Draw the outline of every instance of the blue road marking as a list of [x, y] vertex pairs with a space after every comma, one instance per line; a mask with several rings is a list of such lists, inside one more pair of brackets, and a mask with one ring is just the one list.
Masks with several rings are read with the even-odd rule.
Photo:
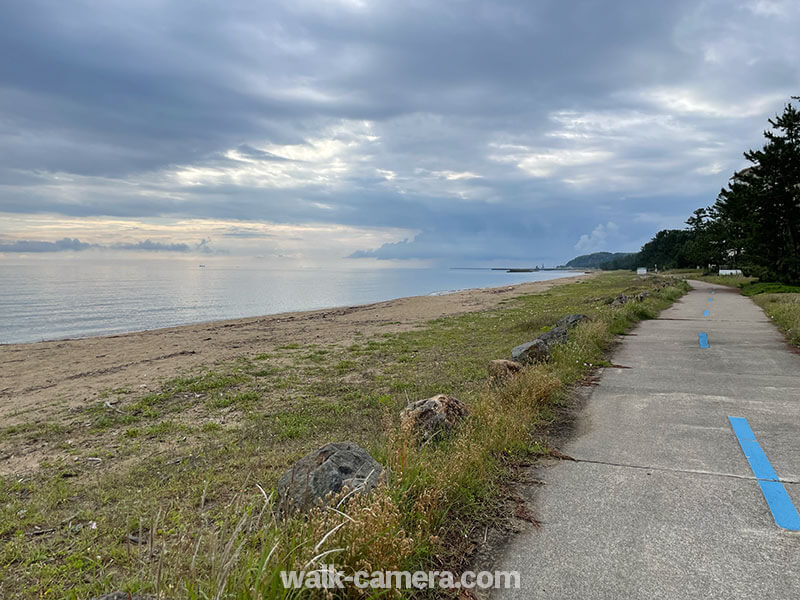
[[711, 302], [712, 300], [713, 302], [713, 298], [712, 298], [707, 299]]
[[702, 333], [698, 333], [699, 343], [700, 348], [709, 348], [707, 333], [701, 332]]
[[746, 419], [738, 417], [728, 417], [734, 432], [757, 480], [775, 521], [778, 526], [791, 531], [800, 531], [800, 517], [778, 476], [757, 441]]
[[703, 316], [708, 317], [710, 313], [711, 312], [707, 309], [706, 309]]

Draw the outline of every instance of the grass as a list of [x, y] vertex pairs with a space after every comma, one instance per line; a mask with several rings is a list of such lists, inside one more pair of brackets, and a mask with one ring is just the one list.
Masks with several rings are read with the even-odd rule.
[[796, 347], [800, 347], [800, 293], [766, 293], [752, 297], [756, 303], [763, 308], [768, 317], [773, 320], [786, 335], [790, 343]]
[[748, 296], [753, 296], [761, 294], [782, 294], [791, 293], [795, 294], [800, 293], [800, 286], [793, 286], [775, 282], [753, 282], [748, 284], [741, 286], [742, 294]]
[[[415, 331], [361, 339], [350, 346], [303, 347], [293, 344], [164, 381], [154, 393], [110, 390], [106, 401], [86, 409], [71, 423], [55, 426], [38, 423], [0, 431], [3, 447], [24, 448], [45, 440], [63, 449], [63, 456], [26, 477], [0, 477], [0, 598], [85, 598], [115, 589], [162, 594], [173, 599], [287, 597], [277, 577], [278, 570], [302, 566], [320, 552], [343, 548], [330, 556], [344, 569], [459, 567], [473, 537], [498, 515], [503, 485], [518, 463], [548, 449], [530, 432], [553, 419], [555, 407], [568, 401], [567, 388], [601, 363], [612, 339], [640, 319], [651, 318], [687, 290], [682, 283], [656, 291], [644, 301], [611, 307], [613, 297], [653, 289], [653, 280], [626, 273], [611, 273], [508, 301], [498, 309], [435, 320]], [[387, 484], [371, 495], [350, 499], [345, 509], [349, 518], [328, 510], [279, 524], [272, 515], [270, 491], [291, 462], [328, 441], [356, 441], [391, 469]], [[399, 434], [397, 413], [409, 401], [438, 393], [454, 394], [468, 405], [471, 415], [462, 428], [446, 440], [421, 447]], [[536, 336], [566, 313], [587, 313], [593, 320], [574, 329], [568, 343], [555, 348], [553, 362], [532, 368], [502, 387], [487, 386], [487, 361], [508, 356], [512, 347]]]
[[708, 282], [709, 283], [741, 288], [758, 280], [757, 278], [740, 275], [715, 275], [711, 274], [707, 275], [702, 275], [698, 273], [697, 279]]

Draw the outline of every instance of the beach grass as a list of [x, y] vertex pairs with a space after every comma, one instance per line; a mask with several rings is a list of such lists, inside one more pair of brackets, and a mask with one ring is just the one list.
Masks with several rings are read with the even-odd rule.
[[[163, 382], [145, 381], [143, 390], [115, 389], [65, 423], [29, 423], [0, 430], [5, 447], [51, 444], [63, 451], [63, 459], [40, 465], [28, 475], [0, 477], [0, 598], [83, 598], [117, 589], [181, 598], [236, 598], [289, 597], [277, 574], [282, 569], [301, 567], [323, 552], [335, 550], [327, 559], [343, 570], [462, 568], [477, 535], [502, 515], [504, 485], [518, 464], [550, 450], [536, 430], [555, 420], [558, 407], [569, 403], [569, 387], [606, 362], [614, 338], [640, 320], [654, 317], [689, 288], [676, 278], [669, 287], [654, 289], [655, 280], [617, 271], [506, 301], [500, 308], [434, 320], [413, 331], [363, 338], [352, 344], [286, 344], [266, 353], [244, 353], [235, 361], [212, 365]], [[341, 511], [315, 510], [309, 517], [278, 521], [272, 512], [276, 480], [297, 459], [330, 441], [352, 441], [364, 447], [392, 472], [386, 484], [370, 495], [351, 498]], [[458, 432], [441, 442], [420, 446], [398, 432], [398, 412], [410, 401], [439, 393], [455, 395], [470, 407], [470, 417]], [[508, 358], [512, 347], [533, 338], [569, 313], [585, 313], [593, 319], [572, 330], [568, 343], [555, 347], [551, 363], [529, 368], [504, 386], [488, 386], [486, 364], [494, 358]], [[616, 295], [653, 291], [645, 300], [611, 306]]]
[[752, 297], [755, 301], [786, 335], [790, 343], [796, 347], [800, 347], [800, 293], [764, 293]]

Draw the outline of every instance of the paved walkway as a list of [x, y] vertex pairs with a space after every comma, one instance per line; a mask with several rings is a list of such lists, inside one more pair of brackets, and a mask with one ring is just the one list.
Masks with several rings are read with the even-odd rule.
[[[744, 417], [782, 484], [766, 483], [785, 489], [789, 497], [780, 498], [780, 490], [768, 489], [778, 514], [791, 520], [795, 506], [800, 511], [800, 356], [789, 349], [783, 337], [753, 302], [730, 289], [692, 281], [693, 290], [655, 320], [641, 323], [614, 354], [614, 363], [631, 368], [607, 368], [579, 418], [577, 434], [560, 450], [579, 460], [540, 469], [534, 475], [547, 483], [532, 488], [534, 513], [544, 524], [513, 538], [498, 569], [521, 571], [521, 589], [498, 592], [502, 599], [654, 599], [659, 598], [800, 599], [800, 533], [779, 528], [728, 417]], [[765, 462], [758, 463], [757, 449], [747, 447], [760, 478], [764, 478]], [[708, 348], [701, 348], [700, 332], [707, 334]]]

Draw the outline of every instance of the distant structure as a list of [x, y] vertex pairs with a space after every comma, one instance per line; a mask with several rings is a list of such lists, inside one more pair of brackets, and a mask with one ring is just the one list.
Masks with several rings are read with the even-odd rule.
[[646, 275], [647, 273], [647, 268], [645, 267], [638, 267], [637, 270], [637, 274], [640, 275]]
[[722, 276], [729, 275], [741, 275], [743, 274], [741, 270], [739, 269], [720, 269], [718, 274]]

